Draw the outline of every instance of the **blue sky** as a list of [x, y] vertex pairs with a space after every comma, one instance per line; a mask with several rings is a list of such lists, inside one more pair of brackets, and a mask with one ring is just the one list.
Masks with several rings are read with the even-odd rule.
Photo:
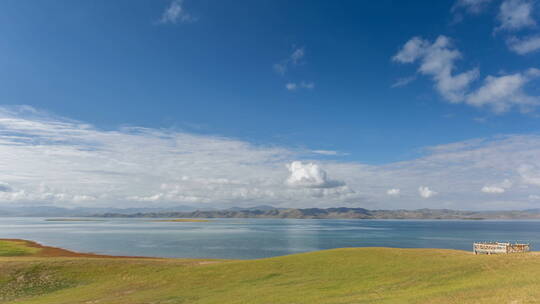
[[[388, 197], [377, 195], [396, 188], [402, 197], [405, 190], [380, 176], [370, 178], [382, 181], [375, 186], [353, 185], [364, 173], [344, 173], [338, 169], [346, 166], [385, 170], [413, 163], [417, 165], [442, 150], [432, 148], [480, 140], [492, 144], [510, 145], [518, 137], [535, 147], [540, 122], [537, 106], [540, 102], [540, 5], [532, 0], [457, 0], [424, 2], [382, 1], [209, 1], [205, 0], [53, 1], [5, 0], [0, 5], [0, 103], [5, 117], [49, 124], [70, 121], [72, 129], [86, 123], [96, 132], [93, 144], [104, 147], [110, 142], [101, 137], [115, 132], [130, 136], [125, 127], [147, 128], [153, 136], [174, 138], [188, 134], [199, 139], [224, 139], [250, 146], [248, 150], [275, 149], [287, 151], [255, 162], [275, 168], [276, 184], [299, 181], [298, 185], [317, 192], [313, 199], [299, 196], [247, 195], [244, 202], [233, 196], [207, 198], [207, 204], [263, 202], [290, 205], [299, 200], [304, 205], [356, 205], [360, 198], [375, 207], [425, 207], [417, 202], [427, 181], [415, 180], [409, 200], [388, 202]], [[536, 178], [534, 174], [502, 169], [488, 174], [475, 187], [499, 187], [507, 196], [511, 185]], [[534, 207], [536, 189], [495, 200], [471, 196], [470, 200], [484, 203], [483, 208], [510, 208], [514, 206]], [[11, 197], [25, 188], [25, 201], [36, 202], [29, 195], [39, 184], [13, 175], [2, 177]], [[4, 124], [4, 136], [23, 135], [33, 139], [43, 133]], [[159, 191], [149, 187], [146, 193], [128, 195], [129, 189], [109, 200], [130, 204], [126, 197], [151, 197]], [[198, 178], [234, 180], [226, 172], [203, 173]], [[537, 168], [537, 159], [526, 156], [515, 168]], [[447, 197], [429, 207], [463, 207]], [[328, 191], [344, 187], [345, 198], [327, 198]], [[500, 159], [533, 150], [529, 145], [522, 150], [507, 152]], [[67, 192], [65, 182], [59, 179], [55, 194]], [[451, 175], [439, 188], [450, 189], [455, 176]], [[176, 204], [192, 202], [168, 197], [163, 203]], [[57, 134], [48, 132], [43, 142], [55, 142]], [[296, 174], [291, 164], [295, 161], [305, 161]], [[179, 181], [175, 180], [153, 185], [160, 189]], [[21, 169], [6, 163], [4, 170]], [[175, 178], [192, 177], [179, 172]], [[62, 138], [71, 143], [82, 139]], [[150, 155], [140, 155], [141, 163]], [[467, 166], [473, 161], [469, 159], [461, 165]], [[21, 155], [16, 161], [27, 162]]]

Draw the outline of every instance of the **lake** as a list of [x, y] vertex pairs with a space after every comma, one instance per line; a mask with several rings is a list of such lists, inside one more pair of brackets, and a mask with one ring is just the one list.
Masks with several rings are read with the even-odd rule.
[[520, 240], [530, 242], [535, 251], [535, 245], [540, 244], [540, 221], [517, 220], [513, 221], [479, 220], [325, 220], [289, 219], [213, 219], [209, 222], [151, 222], [155, 219], [114, 219], [108, 218], [82, 222], [70, 221], [48, 221], [44, 218], [22, 218], [0, 218], [0, 238], [17, 238], [33, 240], [43, 244], [83, 252], [118, 255], [197, 258], [248, 259], [262, 258], [341, 247], [371, 247], [375, 246], [407, 248], [442, 248], [471, 250], [473, 241], [513, 241]]

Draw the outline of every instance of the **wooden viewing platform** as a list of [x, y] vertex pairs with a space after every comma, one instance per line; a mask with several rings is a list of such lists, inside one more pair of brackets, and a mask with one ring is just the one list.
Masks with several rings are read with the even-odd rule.
[[530, 244], [526, 243], [515, 243], [513, 244], [509, 242], [475, 242], [473, 245], [473, 252], [476, 254], [506, 254], [513, 253], [530, 252]]

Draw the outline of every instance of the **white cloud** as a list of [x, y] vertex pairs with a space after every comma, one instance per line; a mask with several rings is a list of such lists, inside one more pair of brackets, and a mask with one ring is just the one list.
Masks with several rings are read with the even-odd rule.
[[312, 82], [307, 82], [303, 81], [298, 84], [293, 82], [290, 82], [285, 85], [286, 89], [290, 91], [293, 91], [300, 88], [302, 89], [306, 89], [310, 90], [314, 88], [315, 86], [316, 85]]
[[522, 164], [518, 169], [518, 173], [519, 173], [521, 178], [522, 178], [523, 183], [530, 185], [540, 186], [540, 165], [536, 164], [532, 164], [528, 163], [530, 164]]
[[329, 150], [313, 150], [310, 152], [317, 154], [325, 155], [329, 156], [342, 155], [345, 153], [341, 153], [337, 151]]
[[12, 187], [7, 183], [3, 182], [0, 182], [0, 192], [10, 192], [12, 191]]
[[391, 196], [399, 196], [400, 194], [400, 189], [397, 188], [393, 188], [388, 190], [387, 191], [386, 193]]
[[297, 84], [295, 83], [287, 83], [285, 86], [287, 90], [292, 91], [297, 89]]
[[430, 42], [419, 37], [414, 37], [406, 42], [399, 52], [393, 57], [393, 60], [402, 63], [412, 63], [426, 54], [426, 50], [431, 46]]
[[505, 180], [499, 183], [494, 184], [490, 185], [487, 185], [481, 188], [481, 191], [485, 193], [496, 194], [500, 194], [506, 192], [506, 189], [512, 187], [513, 183], [510, 179], [506, 179]]
[[420, 186], [418, 189], [418, 191], [419, 195], [423, 198], [429, 198], [434, 196], [438, 194], [438, 193], [430, 189], [428, 188], [430, 187]]
[[304, 48], [298, 48], [294, 50], [290, 57], [291, 62], [294, 64], [298, 64], [300, 61], [304, 56], [305, 55]]
[[458, 74], [453, 73], [456, 60], [462, 57], [461, 53], [453, 47], [450, 40], [444, 36], [440, 36], [432, 43], [417, 37], [410, 39], [393, 58], [394, 61], [402, 63], [412, 63], [420, 60], [419, 72], [424, 75], [431, 76], [439, 93], [447, 100], [453, 103], [459, 103], [463, 102], [469, 105], [477, 107], [487, 107], [497, 113], [505, 112], [514, 107], [519, 108], [523, 113], [531, 110], [540, 103], [540, 97], [530, 95], [525, 92], [525, 86], [540, 75], [540, 70], [536, 68], [531, 68], [523, 72], [497, 76], [487, 76], [481, 86], [471, 92], [469, 88], [472, 82], [480, 76], [477, 68]]
[[273, 65], [273, 68], [275, 72], [281, 75], [284, 75], [288, 70], [290, 66], [292, 66], [300, 64], [305, 55], [305, 50], [302, 46], [301, 48], [294, 48], [291, 54], [286, 58], [280, 62]]
[[473, 14], [477, 14], [483, 11], [488, 5], [488, 4], [492, 2], [492, 0], [457, 0], [452, 8], [452, 11], [456, 11], [460, 9], [464, 9], [469, 13]]
[[165, 10], [162, 15], [160, 21], [162, 23], [172, 23], [174, 24], [180, 22], [193, 22], [197, 20], [184, 10], [183, 4], [183, 0], [172, 0], [169, 6]]
[[539, 96], [530, 96], [524, 92], [524, 86], [540, 75], [540, 69], [532, 68], [524, 72], [500, 76], [487, 76], [484, 81], [483, 85], [467, 96], [466, 102], [471, 105], [479, 107], [486, 106], [491, 107], [494, 112], [499, 113], [507, 111], [514, 106], [520, 107], [522, 111], [526, 111], [539, 104], [540, 100]]
[[499, 13], [497, 17], [500, 24], [496, 30], [506, 30], [511, 31], [518, 30], [523, 28], [535, 26], [536, 24], [532, 16], [534, 5], [534, 1], [524, 0], [504, 0], [500, 6]]
[[397, 79], [391, 86], [391, 88], [396, 88], [405, 86], [412, 82], [416, 79], [416, 76], [411, 76], [409, 77], [405, 77]]
[[540, 200], [540, 195], [529, 195], [528, 198], [530, 200]]
[[478, 69], [472, 69], [466, 72], [454, 74], [455, 65], [455, 61], [462, 57], [461, 53], [453, 47], [451, 40], [445, 36], [440, 36], [432, 43], [419, 37], [415, 37], [409, 40], [393, 58], [394, 61], [401, 63], [412, 63], [420, 60], [420, 65], [418, 71], [422, 74], [432, 77], [436, 88], [441, 95], [447, 100], [454, 103], [463, 101], [467, 90], [469, 86], [478, 76]]
[[287, 63], [285, 62], [281, 63], [277, 63], [273, 65], [273, 68], [275, 72], [281, 75], [284, 75], [286, 73], [287, 69]]
[[497, 194], [504, 193], [505, 191], [505, 189], [501, 187], [493, 186], [486, 186], [482, 187], [481, 191], [485, 193]]
[[540, 49], [540, 35], [532, 36], [524, 39], [520, 39], [516, 37], [512, 37], [506, 41], [509, 48], [513, 51], [518, 54], [523, 55], [536, 51]]
[[290, 186], [300, 187], [315, 188], [332, 188], [337, 187], [344, 186], [343, 182], [328, 179], [326, 171], [322, 169], [319, 165], [312, 163], [307, 163], [305, 164], [300, 161], [294, 161], [287, 166], [291, 175], [287, 178], [286, 183]]
[[300, 87], [307, 89], [313, 89], [315, 86], [316, 85], [312, 82], [307, 82], [303, 81], [300, 83]]
[[[105, 131], [81, 122], [56, 117], [28, 108], [12, 108], [0, 107], [0, 180], [6, 191], [0, 191], [0, 204], [28, 204], [74, 206], [114, 206], [118, 207], [190, 205], [196, 207], [218, 207], [270, 204], [283, 207], [321, 207], [340, 206], [363, 207], [373, 209], [396, 208], [420, 208], [491, 209], [536, 208], [535, 201], [527, 199], [540, 185], [540, 135], [514, 135], [466, 141], [426, 148], [422, 157], [405, 161], [380, 165], [368, 165], [357, 162], [330, 160], [332, 153], [328, 153], [326, 159], [315, 162], [306, 157], [314, 154], [313, 150], [257, 145], [230, 138], [194, 134], [170, 130], [131, 127]], [[511, 180], [515, 184], [502, 201], [478, 191], [485, 186], [505, 186], [505, 179]], [[417, 200], [418, 186], [429, 180], [429, 192], [439, 191], [448, 195], [433, 195], [427, 200]], [[388, 189], [395, 189], [397, 184], [400, 190], [400, 200], [388, 200]], [[293, 167], [294, 161], [302, 161]]]

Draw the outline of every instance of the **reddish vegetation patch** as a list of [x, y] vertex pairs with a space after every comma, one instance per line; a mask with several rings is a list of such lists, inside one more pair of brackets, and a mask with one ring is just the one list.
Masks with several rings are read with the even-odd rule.
[[150, 258], [148, 257], [126, 256], [118, 256], [104, 255], [89, 253], [82, 253], [71, 251], [65, 249], [54, 247], [44, 246], [36, 242], [26, 240], [18, 239], [0, 239], [0, 241], [10, 241], [23, 242], [26, 246], [40, 249], [40, 251], [32, 256], [39, 257], [79, 257], [102, 258]]

